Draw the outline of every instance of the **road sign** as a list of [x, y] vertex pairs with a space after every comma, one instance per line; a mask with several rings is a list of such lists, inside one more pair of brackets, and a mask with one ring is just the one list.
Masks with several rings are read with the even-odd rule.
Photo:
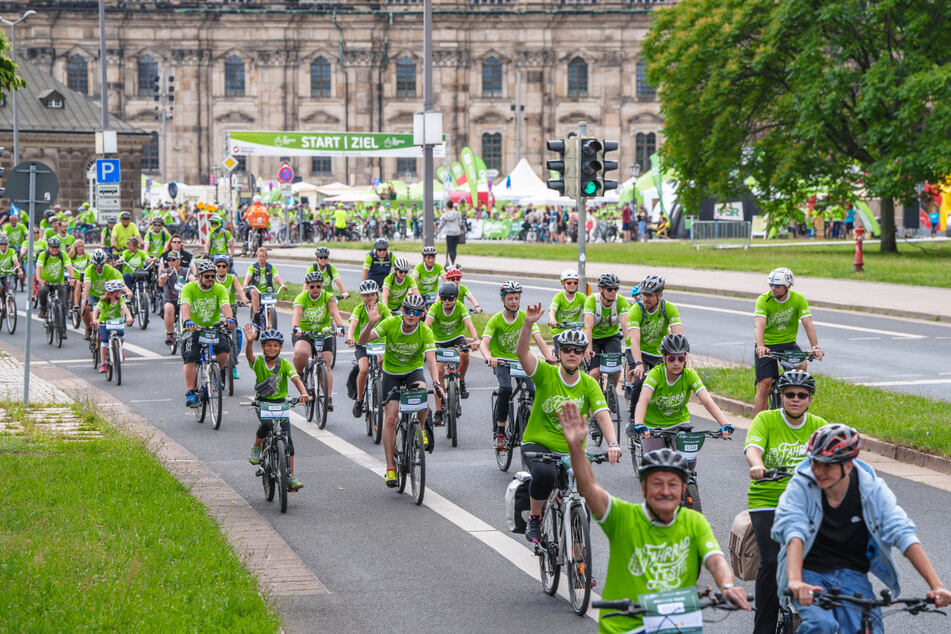
[[121, 183], [120, 166], [120, 159], [96, 159], [96, 181], [99, 183]]
[[224, 167], [230, 171], [234, 170], [238, 166], [239, 162], [235, 157], [229, 154], [224, 158], [223, 163]]
[[29, 210], [30, 200], [30, 187], [31, 171], [35, 172], [35, 183], [33, 201], [32, 199], [34, 216], [51, 206], [56, 199], [59, 186], [58, 179], [52, 169], [43, 163], [36, 161], [24, 161], [14, 167], [6, 181], [6, 196], [20, 209]]
[[97, 210], [106, 212], [119, 211], [121, 207], [121, 198], [108, 196], [106, 197], [97, 197], [96, 204]]
[[292, 186], [288, 183], [281, 184], [281, 194], [283, 198], [290, 198], [293, 194]]
[[284, 183], [289, 183], [293, 180], [294, 176], [294, 172], [290, 164], [285, 162], [281, 166], [278, 174], [278, 178], [279, 182]]
[[116, 197], [120, 196], [120, 185], [111, 183], [97, 183], [96, 188], [96, 193], [97, 199], [100, 197]]
[[178, 186], [176, 182], [170, 182], [167, 187], [169, 196], [174, 200], [177, 196], [179, 192]]

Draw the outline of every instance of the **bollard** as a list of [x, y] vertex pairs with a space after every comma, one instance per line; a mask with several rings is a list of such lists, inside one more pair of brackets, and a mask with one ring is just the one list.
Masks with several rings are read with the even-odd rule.
[[856, 249], [853, 263], [854, 265], [854, 272], [859, 273], [863, 273], [864, 262], [863, 255], [864, 227], [859, 223], [855, 228]]

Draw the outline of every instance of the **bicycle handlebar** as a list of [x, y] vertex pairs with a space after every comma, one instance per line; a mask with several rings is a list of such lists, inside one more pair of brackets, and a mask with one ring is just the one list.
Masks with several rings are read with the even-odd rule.
[[[905, 597], [893, 598], [889, 589], [883, 589], [880, 593], [881, 598], [856, 596], [842, 593], [836, 588], [819, 592], [812, 592], [814, 603], [823, 609], [832, 609], [838, 607], [849, 607], [842, 603], [846, 602], [861, 608], [871, 609], [896, 605], [902, 605], [901, 610], [917, 614], [921, 612], [931, 612], [947, 614], [938, 608], [929, 608], [935, 604], [935, 600], [927, 597]], [[794, 598], [792, 591], [787, 588], [784, 592], [785, 596]]]
[[764, 472], [764, 477], [757, 480], [757, 482], [775, 482], [792, 477], [795, 473], [774, 469], [769, 469]]
[[[565, 458], [569, 457], [569, 454], [563, 454], [555, 452], [524, 452], [524, 456], [526, 460], [535, 459], [540, 459], [547, 464], [560, 462]], [[590, 462], [599, 464], [608, 461], [608, 457], [606, 453], [599, 453], [595, 454], [585, 453], [586, 456]]]
[[[620, 600], [600, 600], [592, 601], [591, 607], [596, 609], [617, 610], [616, 612], [605, 614], [601, 618], [607, 618], [619, 616], [637, 616], [645, 614], [648, 610], [632, 599], [622, 599]], [[714, 592], [709, 588], [704, 591], [698, 591], [698, 596], [702, 599], [699, 603], [700, 609], [712, 608], [729, 611], [736, 611], [740, 609], [729, 598], [725, 597], [719, 592]], [[747, 593], [747, 601], [754, 601], [753, 595]]]

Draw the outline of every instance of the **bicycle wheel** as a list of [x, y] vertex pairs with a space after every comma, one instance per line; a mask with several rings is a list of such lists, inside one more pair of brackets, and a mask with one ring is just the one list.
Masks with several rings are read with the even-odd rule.
[[312, 367], [307, 367], [305, 371], [303, 382], [305, 386], [305, 390], [308, 395], [309, 399], [305, 406], [305, 414], [306, 418], [309, 422], [313, 422], [314, 416], [316, 409], [316, 392], [314, 384], [314, 372]]
[[232, 341], [231, 353], [229, 356], [229, 361], [225, 370], [225, 379], [227, 387], [228, 396], [233, 396], [234, 392], [234, 368], [236, 367], [235, 352], [235, 342]]
[[324, 429], [327, 423], [328, 403], [329, 395], [326, 390], [327, 384], [327, 371], [325, 365], [321, 363], [317, 367], [315, 381], [315, 388], [317, 395], [315, 407], [317, 419], [317, 424], [319, 429]]
[[447, 437], [450, 439], [452, 447], [456, 447], [457, 443], [456, 422], [457, 424], [456, 411], [456, 405], [458, 398], [457, 384], [452, 378], [447, 382], [446, 391], [446, 396], [443, 402], [444, 422], [447, 429]]
[[[501, 450], [497, 441], [496, 444], [495, 453], [498, 469], [504, 472], [509, 468], [511, 461], [511, 452], [507, 450], [508, 443], [507, 439], [513, 425], [513, 418], [510, 406], [509, 411], [508, 422], [505, 428], [505, 437], [503, 440]], [[496, 409], [496, 404], [498, 397], [497, 393], [493, 390], [492, 406], [493, 420]], [[493, 428], [494, 432], [493, 437], [497, 434], [497, 426], [495, 421], [493, 421]]]
[[332, 357], [330, 365], [330, 369], [333, 369], [335, 366], [337, 355], [337, 337], [332, 335], [331, 339], [332, 343], [331, 347]]
[[286, 513], [287, 509], [288, 488], [287, 484], [289, 475], [289, 468], [285, 445], [285, 441], [282, 437], [278, 437], [275, 442], [275, 453], [277, 465], [276, 475], [277, 479], [275, 485], [278, 491], [280, 508], [282, 513]]
[[[531, 405], [527, 403], [523, 403], [519, 405], [518, 413], [516, 415], [516, 423], [513, 428], [512, 434], [507, 440], [510, 444], [510, 452], [514, 454], [516, 450], [521, 444], [521, 438], [527, 426], [531, 413]], [[523, 470], [527, 470], [526, 463], [522, 457], [521, 462]], [[521, 451], [517, 452], [521, 457]]]
[[607, 399], [607, 404], [609, 409], [609, 413], [614, 424], [616, 434], [614, 438], [619, 439], [621, 436], [621, 415], [616, 390], [612, 387], [608, 390]]
[[586, 613], [590, 599], [591, 589], [591, 560], [588, 515], [581, 503], [575, 503], [570, 510], [570, 541], [566, 555], [571, 558], [568, 564], [569, 599], [575, 613], [581, 617]]
[[384, 406], [382, 392], [382, 385], [381, 378], [377, 377], [372, 380], [371, 387], [371, 409], [369, 414], [372, 418], [373, 432], [373, 440], [374, 444], [380, 444], [381, 440], [384, 420]]
[[216, 430], [220, 428], [222, 415], [222, 396], [221, 373], [220, 368], [216, 362], [210, 362], [208, 370], [208, 384], [206, 387], [208, 391], [208, 401], [210, 409], [212, 426]]
[[106, 375], [107, 381], [112, 381], [114, 373], [115, 366], [112, 359], [112, 354], [109, 342], [107, 339], [106, 345], [107, 349], [105, 354], [107, 370]]
[[416, 505], [421, 505], [425, 491], [425, 443], [423, 442], [422, 431], [419, 426], [417, 421], [411, 425], [411, 436], [410, 449], [408, 457], [409, 465], [409, 475], [414, 501]]
[[14, 334], [16, 329], [17, 321], [17, 312], [16, 301], [12, 290], [7, 292], [6, 303], [6, 311], [5, 320], [7, 329], [9, 334]]
[[275, 476], [272, 467], [274, 450], [270, 440], [266, 444], [264, 450], [262, 451], [261, 474], [265, 497], [268, 502], [272, 501], [275, 493]]
[[558, 512], [550, 497], [543, 510], [541, 529], [541, 543], [542, 551], [539, 556], [540, 574], [544, 592], [551, 597], [557, 592], [560, 578], [560, 565], [558, 561]]
[[773, 410], [781, 408], [781, 396], [780, 391], [778, 387], [778, 381], [774, 379], [768, 396], [769, 404], [769, 409]]
[[196, 381], [196, 387], [198, 402], [199, 400], [198, 406], [195, 410], [197, 421], [200, 424], [204, 422], [208, 405], [208, 399], [207, 388], [204, 377], [203, 379], [204, 369], [199, 365], [198, 374]]
[[78, 330], [82, 325], [81, 316], [81, 312], [78, 306], [74, 306], [70, 311], [71, 324], [74, 330]]
[[373, 411], [371, 403], [371, 385], [368, 383], [362, 395], [363, 399], [363, 417], [365, 421], [366, 433], [372, 440], [373, 432]]
[[682, 504], [684, 506], [692, 509], [698, 512], [702, 511], [698, 483], [691, 481], [687, 483], [685, 495]]
[[267, 313], [270, 326], [271, 329], [279, 329], [278, 323], [278, 319], [276, 311], [273, 307], [267, 307]]
[[92, 332], [89, 343], [89, 349], [92, 359], [92, 365], [93, 369], [98, 369], [99, 365], [99, 349], [100, 347], [99, 330], [97, 326]]
[[397, 477], [397, 492], [402, 493], [405, 489], [407, 479], [407, 445], [406, 441], [407, 429], [407, 422], [405, 419], [407, 415], [403, 414], [397, 424], [396, 435], [394, 449], [394, 461]]
[[149, 321], [149, 299], [146, 291], [139, 289], [136, 293], [136, 303], [138, 314], [139, 327], [142, 331], [147, 328]]
[[114, 374], [117, 386], [121, 384], [121, 364], [122, 360], [121, 341], [118, 337], [113, 337], [110, 342], [110, 347], [112, 359], [113, 374]]

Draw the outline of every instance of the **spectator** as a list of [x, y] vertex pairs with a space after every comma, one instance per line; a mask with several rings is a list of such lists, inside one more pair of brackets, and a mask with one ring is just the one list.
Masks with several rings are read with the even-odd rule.
[[637, 215], [638, 232], [640, 241], [645, 242], [647, 241], [647, 223], [648, 217], [646, 209], [644, 205], [640, 203]]
[[931, 202], [930, 207], [929, 219], [931, 226], [931, 237], [934, 238], [936, 237], [939, 227], [940, 219], [940, 215], [937, 206], [934, 202]]
[[850, 202], [846, 204], [845, 226], [846, 232], [845, 239], [852, 239], [855, 219], [855, 208], [853, 203]]
[[622, 209], [622, 220], [623, 242], [630, 242], [631, 238], [632, 216], [632, 210], [629, 204], [625, 204]]
[[456, 263], [457, 249], [460, 237], [464, 230], [462, 217], [454, 207], [453, 202], [450, 200], [446, 202], [446, 208], [441, 217], [441, 224], [443, 232], [446, 238], [446, 268]]

